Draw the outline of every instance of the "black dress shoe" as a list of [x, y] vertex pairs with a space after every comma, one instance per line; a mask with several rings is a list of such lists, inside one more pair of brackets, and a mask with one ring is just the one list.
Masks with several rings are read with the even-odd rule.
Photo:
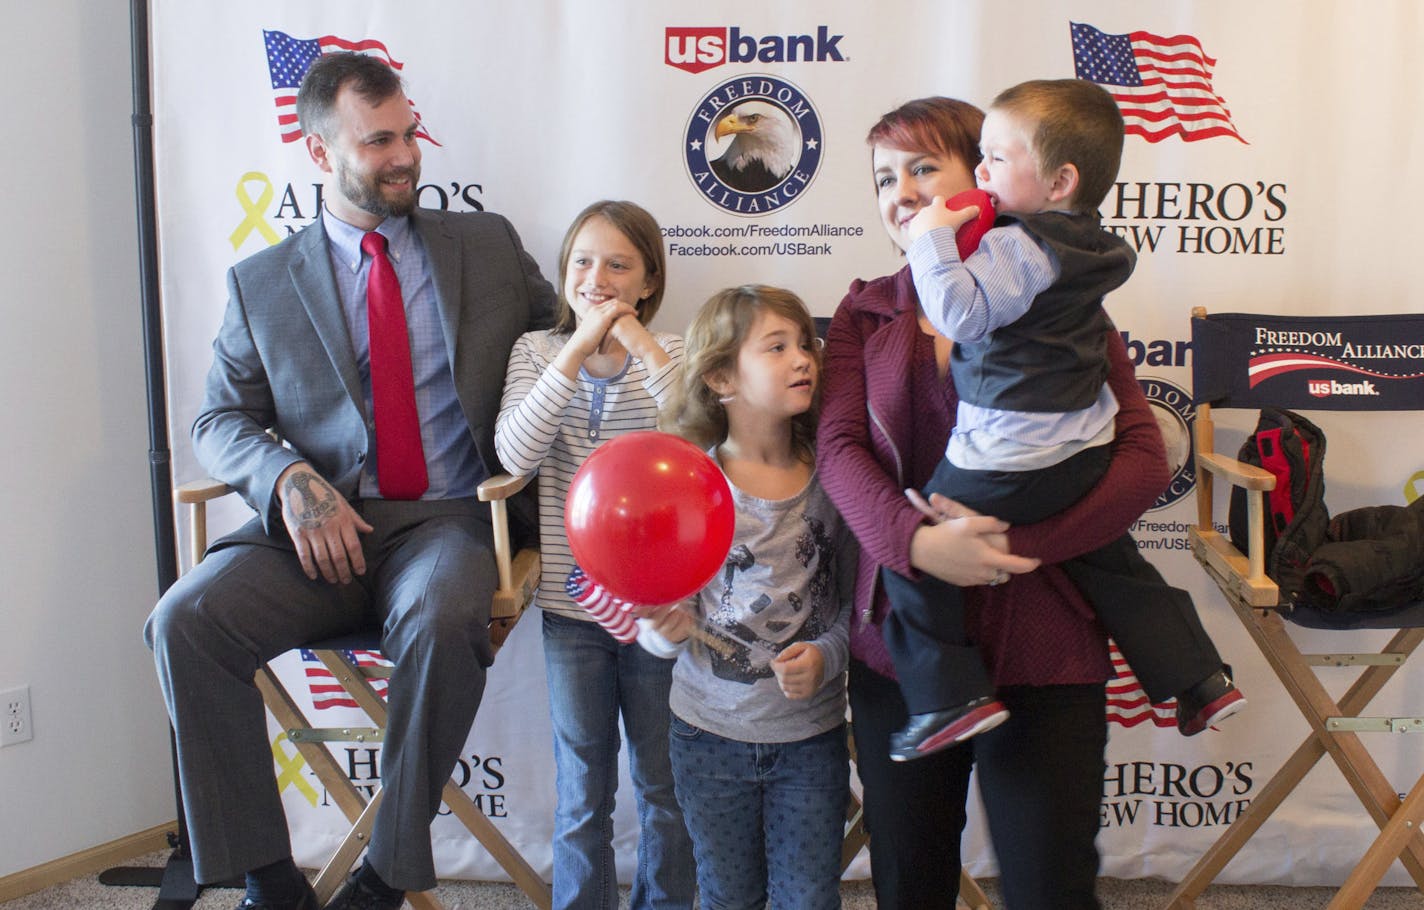
[[245, 896], [235, 910], [320, 910], [320, 906], [313, 890], [309, 884], [304, 882], [301, 897], [294, 903], [279, 903], [267, 900], [259, 900], [255, 901]]
[[891, 735], [889, 742], [891, 760], [901, 762], [916, 759], [964, 741], [1001, 723], [1008, 718], [1008, 710], [998, 699], [984, 696], [955, 707], [938, 711], [910, 715], [907, 725], [900, 731]]
[[404, 892], [398, 891], [387, 894], [381, 894], [366, 885], [361, 878], [361, 871], [351, 874], [336, 892], [326, 906], [326, 910], [398, 910], [404, 902]]

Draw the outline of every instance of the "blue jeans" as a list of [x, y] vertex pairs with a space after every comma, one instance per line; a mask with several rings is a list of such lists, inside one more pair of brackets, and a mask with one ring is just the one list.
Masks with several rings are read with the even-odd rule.
[[749, 743], [724, 738], [672, 717], [670, 751], [677, 792], [693, 841], [703, 910], [750, 910], [754, 908], [821, 910], [840, 907], [840, 854], [849, 790], [849, 759], [845, 726], [791, 743]]
[[675, 795], [668, 755], [669, 693], [673, 661], [652, 656], [636, 644], [620, 645], [596, 623], [571, 619], [545, 610], [542, 626], [554, 740], [557, 800], [553, 849], [553, 907], [610, 910], [618, 907], [612, 816], [618, 779], [619, 712], [628, 738], [630, 773], [634, 786], [640, 827], [636, 870], [629, 901], [630, 910], [686, 910], [694, 905], [695, 883], [692, 848]]

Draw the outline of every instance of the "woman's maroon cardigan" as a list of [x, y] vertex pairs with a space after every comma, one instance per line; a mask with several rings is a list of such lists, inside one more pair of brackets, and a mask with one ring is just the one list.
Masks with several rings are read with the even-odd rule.
[[[871, 282], [855, 281], [836, 312], [827, 335], [817, 459], [819, 479], [862, 545], [851, 631], [851, 655], [887, 677], [894, 675], [879, 628], [889, 606], [877, 577], [880, 565], [910, 575], [910, 538], [924, 520], [902, 494], [906, 486], [922, 487], [929, 476], [904, 477], [907, 464], [934, 465], [944, 450], [951, 425], [916, 412], [914, 402], [945, 391], [924, 386], [938, 382], [931, 345], [918, 343], [917, 300], [908, 268]], [[1095, 549], [1125, 533], [1168, 484], [1169, 470], [1159, 429], [1139, 385], [1118, 332], [1109, 338], [1110, 384], [1120, 404], [1110, 469], [1096, 487], [1072, 508], [1041, 522], [1009, 530], [1011, 552], [1041, 559], [1045, 567], [999, 586], [967, 589], [966, 621], [997, 686], [1101, 683], [1111, 675], [1105, 637], [1078, 591], [1053, 564]], [[951, 391], [948, 397], [950, 422], [957, 403]]]

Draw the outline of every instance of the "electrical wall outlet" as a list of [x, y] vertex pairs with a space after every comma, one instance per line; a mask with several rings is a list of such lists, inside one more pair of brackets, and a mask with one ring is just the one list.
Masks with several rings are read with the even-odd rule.
[[29, 686], [22, 686], [0, 692], [0, 709], [4, 710], [0, 717], [0, 747], [18, 744], [33, 739], [33, 725], [31, 711]]

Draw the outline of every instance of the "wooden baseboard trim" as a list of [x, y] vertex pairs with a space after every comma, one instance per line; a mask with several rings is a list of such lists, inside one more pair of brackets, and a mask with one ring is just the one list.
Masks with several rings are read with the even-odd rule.
[[176, 829], [176, 820], [24, 870], [0, 878], [0, 904], [77, 877], [93, 874], [115, 865], [119, 865], [141, 855], [169, 848], [168, 834]]

